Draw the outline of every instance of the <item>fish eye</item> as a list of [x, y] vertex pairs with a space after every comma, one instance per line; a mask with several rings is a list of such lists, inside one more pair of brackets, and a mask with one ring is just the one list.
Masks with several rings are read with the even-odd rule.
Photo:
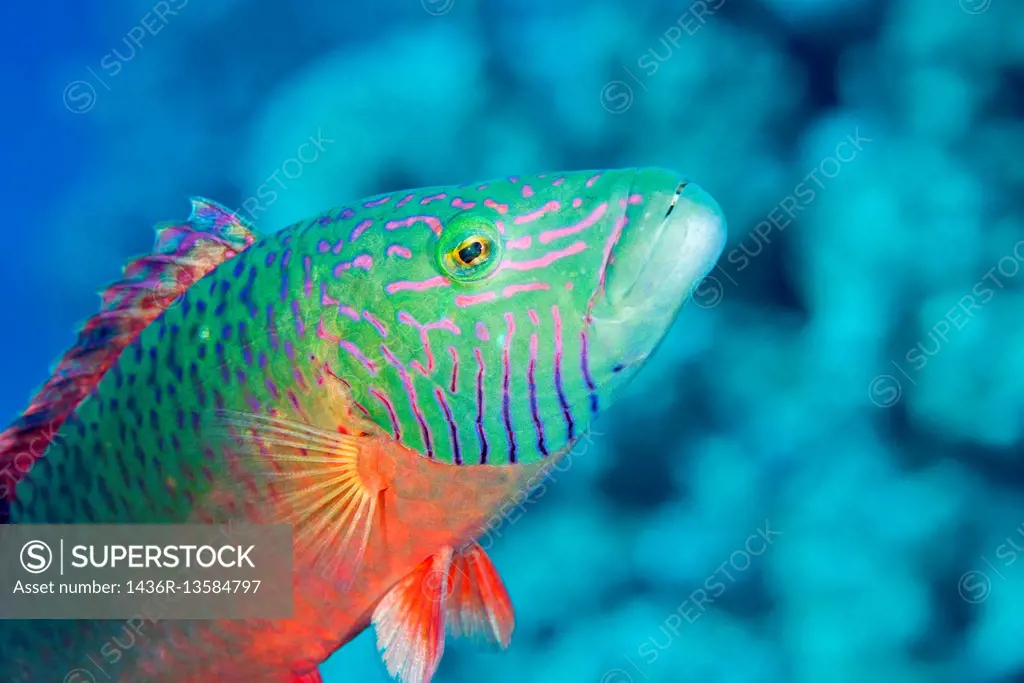
[[484, 219], [472, 217], [456, 217], [443, 230], [438, 243], [438, 259], [440, 267], [446, 276], [457, 281], [473, 281], [485, 278], [492, 273], [500, 262], [501, 240], [497, 232], [491, 224]]

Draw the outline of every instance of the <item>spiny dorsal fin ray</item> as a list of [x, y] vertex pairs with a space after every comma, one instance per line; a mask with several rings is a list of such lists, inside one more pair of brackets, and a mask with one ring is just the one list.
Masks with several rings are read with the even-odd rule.
[[43, 454], [67, 417], [96, 386], [124, 349], [157, 317], [193, 283], [202, 278], [219, 264], [232, 258], [256, 241], [255, 233], [243, 219], [217, 203], [203, 198], [192, 197], [190, 216], [184, 223], [159, 223], [153, 253], [132, 260], [124, 266], [122, 279], [101, 292], [101, 311], [84, 323], [74, 344], [57, 363], [50, 377], [30, 402], [25, 412], [6, 430], [0, 434], [0, 524], [7, 521], [7, 505], [14, 495], [17, 482]]

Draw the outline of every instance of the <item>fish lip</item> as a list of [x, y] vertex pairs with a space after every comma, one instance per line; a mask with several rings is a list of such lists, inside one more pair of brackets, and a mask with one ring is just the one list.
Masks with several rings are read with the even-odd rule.
[[[638, 283], [644, 280], [644, 276], [647, 272], [649, 264], [654, 260], [655, 254], [661, 244], [662, 238], [671, 220], [671, 216], [677, 205], [685, 188], [690, 184], [691, 180], [683, 178], [677, 185], [664, 214], [658, 226], [651, 236], [647, 250], [637, 269], [636, 274], [629, 286], [616, 297], [617, 301], [612, 301], [613, 305], [628, 301]], [[628, 209], [624, 207], [624, 215]], [[632, 194], [632, 185], [629, 192]]]

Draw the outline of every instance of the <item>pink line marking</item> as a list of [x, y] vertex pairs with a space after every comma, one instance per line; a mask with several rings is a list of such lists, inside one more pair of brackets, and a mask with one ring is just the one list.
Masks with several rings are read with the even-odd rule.
[[531, 198], [534, 194], [533, 188], [529, 185], [523, 185], [521, 193], [524, 198]]
[[432, 201], [446, 199], [446, 193], [441, 193], [424, 197], [420, 202], [421, 205], [427, 205]]
[[410, 366], [415, 369], [419, 371], [424, 377], [429, 377], [429, 373], [418, 360], [414, 360], [410, 362]]
[[371, 219], [365, 219], [358, 223], [353, 230], [349, 238], [349, 242], [355, 242], [362, 233], [373, 224]]
[[328, 332], [325, 328], [322, 316], [319, 320], [317, 328], [317, 334], [319, 338], [337, 344], [341, 341], [339, 337]]
[[518, 183], [520, 177], [516, 176], [510, 176], [509, 175], [508, 180], [513, 183]]
[[427, 368], [432, 371], [434, 368], [434, 358], [430, 344], [429, 333], [430, 329], [442, 329], [458, 335], [461, 331], [455, 323], [448, 318], [444, 318], [437, 322], [425, 324], [421, 324], [410, 314], [404, 311], [400, 311], [397, 316], [399, 323], [408, 324], [414, 327], [418, 330], [421, 342], [423, 346], [427, 362]]
[[575, 208], [579, 208], [582, 204], [582, 199], [578, 197], [573, 199], [572, 203], [572, 207]]
[[506, 247], [513, 250], [518, 249], [527, 249], [531, 246], [532, 239], [530, 235], [523, 235], [525, 236], [508, 241]]
[[414, 193], [410, 193], [396, 204], [396, 209], [403, 206], [411, 200], [415, 196]]
[[585, 184], [586, 187], [589, 188], [600, 178], [602, 174], [598, 173], [587, 180]]
[[363, 206], [366, 208], [371, 208], [382, 205], [390, 201], [391, 197], [390, 195], [379, 199], [373, 200], [366, 202]]
[[392, 220], [385, 223], [385, 229], [392, 230], [411, 226], [418, 222], [424, 222], [435, 234], [440, 235], [442, 228], [440, 221], [436, 216], [428, 215], [417, 215], [408, 217], [404, 219]]
[[628, 203], [632, 205], [637, 205], [643, 202], [643, 195], [635, 193], [628, 196]]
[[534, 291], [549, 290], [550, 286], [545, 283], [529, 283], [527, 284], [517, 284], [506, 286], [503, 291], [503, 297], [508, 298], [519, 292]]
[[577, 233], [592, 226], [603, 216], [606, 211], [608, 206], [607, 202], [602, 202], [585, 218], [577, 224], [561, 228], [549, 230], [541, 233], [538, 238], [541, 243], [546, 244], [558, 238]]
[[321, 281], [320, 285], [321, 295], [321, 299], [320, 303], [324, 306], [336, 306], [341, 302], [327, 294], [325, 281]]
[[552, 182], [552, 186], [559, 186], [564, 183], [565, 179], [564, 177], [560, 177], [558, 178]]
[[401, 245], [394, 244], [389, 246], [386, 252], [387, 256], [396, 256], [408, 259], [412, 259], [412, 253], [408, 248]]
[[496, 210], [499, 214], [503, 214], [507, 213], [508, 209], [508, 204], [500, 204], [496, 202], [490, 198], [484, 199], [484, 205], [489, 208]]
[[477, 304], [493, 301], [498, 297], [494, 292], [486, 292], [476, 295], [457, 295], [455, 298], [455, 304], [460, 307], [466, 307]]
[[317, 249], [320, 254], [326, 253], [330, 250], [331, 246], [329, 242], [324, 239], [318, 241]]
[[363, 318], [375, 328], [382, 338], [387, 338], [388, 334], [388, 328], [378, 319], [367, 311], [363, 311]]
[[534, 325], [539, 326], [539, 317], [534, 309], [528, 309], [528, 315], [531, 321]]
[[486, 184], [482, 184], [475, 188], [479, 191], [481, 191], [487, 188], [489, 186]]
[[489, 334], [488, 330], [486, 326], [483, 322], [477, 322], [475, 326], [475, 331], [477, 338], [483, 341], [489, 341]]
[[446, 287], [450, 285], [450, 281], [446, 278], [442, 276], [435, 276], [423, 281], [399, 281], [388, 284], [386, 290], [388, 294], [392, 294], [398, 291], [408, 290], [413, 291], [422, 291], [433, 288], [440, 287]]
[[552, 211], [558, 211], [561, 207], [558, 201], [554, 200], [550, 201], [542, 207], [530, 213], [514, 217], [514, 224], [522, 224], [537, 220], [546, 214]]
[[352, 343], [346, 340], [339, 341], [339, 346], [347, 351], [372, 375], [377, 375], [377, 370], [376, 365], [369, 359]]
[[505, 229], [504, 224], [503, 222], [499, 220], [500, 221], [495, 221], [495, 224], [500, 234], [504, 235], [505, 233]]
[[357, 322], [361, 320], [359, 313], [355, 309], [350, 306], [346, 305], [341, 305], [338, 309], [339, 314], [345, 315]]
[[586, 249], [587, 245], [585, 242], [579, 241], [561, 250], [555, 250], [535, 259], [519, 262], [509, 261], [505, 261], [499, 266], [498, 271], [505, 270], [527, 271], [534, 269], [546, 267], [555, 261], [578, 253]]
[[450, 205], [455, 208], [464, 209], [470, 209], [476, 206], [476, 202], [470, 201], [465, 201], [457, 197], [453, 198]]
[[603, 259], [599, 274], [599, 279], [598, 284], [590, 298], [587, 306], [586, 321], [590, 321], [590, 313], [598, 294], [604, 292], [606, 276], [608, 267], [611, 262], [613, 249], [619, 240], [621, 236], [623, 229], [628, 222], [627, 216], [623, 215], [616, 220], [613, 231], [606, 242], [603, 255]]
[[338, 240], [334, 245], [332, 251], [335, 255], [339, 254], [342, 250], [345, 243], [345, 241], [343, 238]]
[[350, 262], [342, 262], [337, 264], [332, 271], [334, 277], [340, 277], [342, 273], [354, 267], [360, 269], [367, 271], [371, 269], [373, 264], [372, 257], [367, 254], [361, 254]]
[[303, 257], [304, 275], [304, 293], [306, 298], [309, 298], [312, 294], [313, 284], [311, 268], [312, 268], [312, 258], [308, 255]]

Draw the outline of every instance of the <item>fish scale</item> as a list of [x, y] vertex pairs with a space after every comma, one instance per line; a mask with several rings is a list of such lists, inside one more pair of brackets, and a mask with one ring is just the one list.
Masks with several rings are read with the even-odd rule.
[[[689, 292], [720, 252], [725, 227], [714, 201], [671, 172], [651, 168], [506, 178], [454, 187], [434, 187], [377, 195], [303, 220], [261, 239], [224, 207], [197, 198], [189, 222], [162, 226], [155, 254], [130, 263], [53, 377], [20, 420], [0, 436], [0, 519], [13, 523], [165, 523], [245, 521], [293, 523], [297, 539], [314, 538], [332, 559], [328, 568], [296, 542], [295, 617], [275, 622], [164, 622], [149, 649], [136, 648], [121, 666], [153, 683], [210, 680], [291, 683], [372, 623], [389, 672], [410, 683], [427, 683], [443, 650], [443, 641], [416, 642], [422, 634], [444, 634], [442, 600], [417, 587], [418, 577], [460, 566], [461, 586], [448, 620], [457, 633], [479, 631], [506, 647], [511, 636], [512, 610], [492, 564], [473, 541], [504, 506], [538, 484], [544, 467], [565, 455], [591, 418], [611, 404], [662, 338]], [[60, 621], [42, 625], [0, 624], [0, 678], [31, 682], [61, 666], [73, 668], [110, 638], [117, 624]], [[319, 483], [309, 454], [335, 467], [333, 490]], [[26, 467], [12, 467], [39, 438], [49, 446]], [[371, 512], [347, 517], [345, 505], [360, 503]], [[474, 264], [456, 264], [465, 242]], [[406, 623], [422, 613], [435, 624]]]

